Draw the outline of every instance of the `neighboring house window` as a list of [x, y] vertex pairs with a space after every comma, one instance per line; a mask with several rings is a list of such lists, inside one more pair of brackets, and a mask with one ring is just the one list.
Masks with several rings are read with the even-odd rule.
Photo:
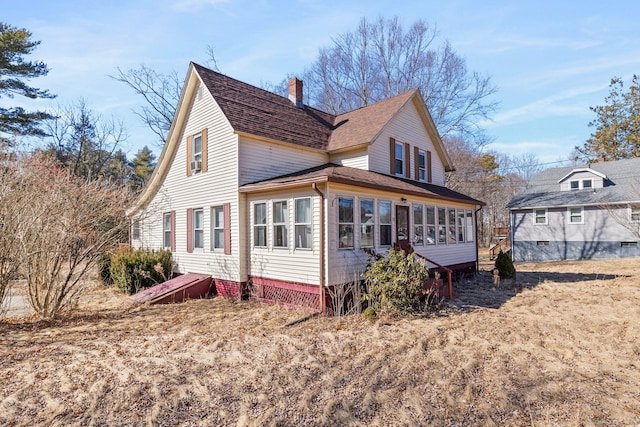
[[571, 190], [575, 190], [579, 189], [579, 181], [575, 180], [574, 181], [570, 181], [570, 188]]
[[448, 242], [451, 243], [456, 243], [457, 239], [456, 226], [456, 210], [452, 208], [448, 208]]
[[423, 205], [413, 205], [413, 223], [414, 227], [413, 240], [413, 245], [424, 245], [424, 236], [423, 213]]
[[418, 152], [418, 176], [417, 176], [419, 181], [426, 181], [426, 154], [424, 151], [420, 150]]
[[465, 218], [465, 211], [463, 210], [458, 210], [457, 213], [457, 236], [458, 236], [457, 240], [460, 244], [465, 242], [465, 224], [464, 226]]
[[266, 203], [255, 203], [254, 206], [254, 247], [267, 247], [267, 214]]
[[273, 204], [273, 237], [274, 241], [273, 243], [274, 247], [284, 248], [288, 247], [288, 229], [287, 225], [288, 221], [288, 216], [287, 201], [275, 201]]
[[542, 225], [547, 224], [547, 210], [545, 209], [535, 209], [534, 212], [534, 220], [535, 224], [537, 224]]
[[573, 224], [579, 224], [583, 223], [583, 208], [569, 208], [569, 222]]
[[204, 213], [203, 209], [193, 209], [193, 235], [194, 249], [204, 249]]
[[404, 171], [405, 153], [404, 144], [396, 141], [395, 146], [395, 175], [404, 176]]
[[437, 231], [438, 235], [438, 243], [442, 243], [442, 244], [446, 243], [446, 208], [437, 208], [438, 216], [438, 227]]
[[216, 207], [211, 207], [211, 219], [212, 239], [211, 237], [212, 245], [212, 250], [223, 249], [225, 248], [224, 211], [222, 206]]
[[173, 227], [172, 226], [171, 214], [172, 213], [168, 212], [163, 214], [163, 248], [171, 248], [172, 236], [172, 231]]
[[379, 224], [380, 232], [380, 246], [390, 246], [392, 241], [392, 234], [391, 211], [391, 201], [380, 201], [378, 205]]
[[466, 212], [466, 241], [469, 242], [474, 242], [475, 238], [474, 228], [473, 213], [472, 211], [468, 210]]
[[374, 247], [374, 231], [375, 227], [374, 210], [374, 201], [371, 199], [360, 199], [360, 226], [361, 230], [360, 237], [360, 247]]
[[426, 206], [426, 244], [436, 244], [436, 237], [435, 214], [435, 207], [431, 206]]
[[631, 221], [638, 222], [640, 222], [640, 206], [634, 206], [636, 207], [631, 207], [630, 212], [631, 210], [630, 215]]
[[339, 197], [338, 202], [338, 216], [339, 248], [353, 248], [354, 244], [353, 228], [354, 226], [354, 198]]
[[586, 179], [588, 180], [583, 180], [582, 183], [583, 189], [587, 189], [592, 188], [593, 184], [593, 181], [590, 179]]
[[295, 199], [295, 248], [300, 249], [312, 249], [312, 238], [311, 215], [311, 198]]
[[549, 241], [537, 241], [536, 244], [538, 246], [549, 246]]
[[132, 230], [131, 232], [133, 241], [134, 240], [139, 240], [140, 238], [140, 224], [139, 220], [134, 220], [132, 224]]
[[621, 242], [621, 247], [632, 248], [637, 248], [638, 246], [637, 242], [633, 241], [635, 242]]

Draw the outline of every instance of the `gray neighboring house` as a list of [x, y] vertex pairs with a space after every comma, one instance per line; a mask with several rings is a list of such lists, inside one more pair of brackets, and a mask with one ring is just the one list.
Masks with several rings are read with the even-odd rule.
[[517, 262], [601, 258], [615, 258], [640, 256], [640, 158], [594, 163], [586, 165], [548, 169], [534, 175], [523, 193], [516, 196], [507, 204], [510, 214], [510, 236], [512, 244], [512, 259]]

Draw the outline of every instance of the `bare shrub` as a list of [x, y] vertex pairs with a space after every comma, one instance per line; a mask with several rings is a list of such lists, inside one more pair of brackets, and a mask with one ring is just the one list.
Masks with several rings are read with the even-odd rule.
[[21, 206], [15, 203], [13, 189], [18, 185], [19, 180], [16, 168], [12, 166], [12, 163], [6, 162], [0, 165], [0, 316], [4, 315], [6, 307], [5, 299], [8, 295], [10, 288], [11, 281], [17, 277], [19, 263], [17, 259], [16, 252], [17, 243], [14, 231], [18, 225], [16, 222], [20, 219], [21, 211]]
[[7, 190], [7, 199], [18, 212], [9, 212], [11, 218], [5, 219], [12, 224], [10, 242], [13, 247], [13, 261], [27, 282], [29, 300], [35, 312], [43, 318], [53, 318], [62, 311], [73, 308], [83, 288], [83, 277], [96, 263], [104, 252], [113, 248], [126, 234], [128, 227], [125, 210], [128, 205], [128, 194], [125, 189], [103, 181], [89, 182], [73, 176], [69, 171], [60, 169], [50, 160], [37, 156], [28, 156], [9, 167], [16, 178]]
[[354, 314], [358, 314], [362, 313], [363, 307], [363, 283], [357, 276], [350, 281], [327, 288], [331, 301], [332, 314], [337, 317]]

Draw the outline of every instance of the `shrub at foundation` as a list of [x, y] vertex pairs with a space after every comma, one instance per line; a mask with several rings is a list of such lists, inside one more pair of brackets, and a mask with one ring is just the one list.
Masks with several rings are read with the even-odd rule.
[[387, 257], [380, 257], [372, 260], [364, 274], [365, 283], [367, 287], [367, 291], [364, 297], [369, 303], [369, 307], [366, 311], [367, 318], [380, 314], [386, 313], [394, 315], [404, 315], [421, 311], [424, 306], [424, 298], [422, 288], [423, 284], [427, 282], [429, 275], [429, 271], [425, 261], [413, 253], [406, 255], [404, 251], [389, 250]]
[[512, 261], [510, 257], [504, 252], [500, 251], [496, 259], [495, 264], [495, 268], [498, 269], [499, 273], [501, 279], [514, 279], [516, 275], [516, 271]]
[[115, 252], [111, 257], [110, 276], [112, 281], [121, 291], [131, 294], [163, 282], [171, 278], [173, 264], [171, 251], [167, 250], [161, 250], [155, 251], [151, 250], [139, 249], [136, 250], [129, 249]]

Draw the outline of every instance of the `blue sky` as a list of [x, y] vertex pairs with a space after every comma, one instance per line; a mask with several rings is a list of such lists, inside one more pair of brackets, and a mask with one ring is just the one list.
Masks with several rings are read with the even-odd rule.
[[[84, 97], [91, 110], [124, 122], [130, 135], [124, 149], [131, 156], [143, 145], [153, 145], [154, 137], [131, 111], [143, 102], [124, 85], [109, 78], [119, 67], [126, 69], [145, 65], [165, 73], [175, 70], [185, 76], [190, 60], [206, 65], [208, 45], [214, 48], [219, 69], [227, 75], [255, 85], [268, 81], [279, 82], [289, 73], [301, 73], [316, 57], [319, 48], [330, 44], [333, 37], [356, 28], [360, 19], [397, 16], [407, 27], [418, 18], [438, 28], [440, 41], [447, 39], [459, 55], [465, 58], [469, 69], [490, 76], [498, 91], [493, 98], [501, 104], [492, 119], [483, 124], [494, 141], [489, 148], [511, 154], [535, 153], [542, 162], [553, 162], [568, 158], [574, 146], [583, 144], [593, 130], [587, 124], [595, 117], [588, 107], [603, 104], [611, 77], [620, 76], [628, 83], [634, 73], [640, 74], [640, 29], [636, 21], [640, 13], [640, 1], [539, 1], [535, 2], [462, 0], [458, 1], [400, 1], [364, 0], [349, 1], [291, 0], [140, 0], [118, 1], [33, 0], [28, 2], [2, 0], [2, 22], [31, 30], [34, 38], [42, 42], [32, 57], [48, 64], [51, 70], [48, 76], [31, 81], [34, 86], [48, 89], [59, 96], [54, 102], [66, 105]], [[19, 103], [28, 108], [42, 108], [40, 104]], [[3, 98], [0, 102], [15, 104], [19, 101]]]

